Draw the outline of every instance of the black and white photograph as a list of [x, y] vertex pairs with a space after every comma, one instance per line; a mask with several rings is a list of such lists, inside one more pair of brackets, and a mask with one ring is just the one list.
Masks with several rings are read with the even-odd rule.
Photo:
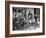
[[8, 37], [14, 37], [25, 36], [29, 36], [40, 35], [44, 35], [45, 31], [44, 27], [45, 29], [45, 14], [44, 9], [45, 11], [44, 4], [45, 3], [40, 3], [30, 2], [26, 2], [12, 1], [6, 1], [6, 4], [5, 9], [6, 7], [5, 12], [6, 12], [5, 15], [5, 36]]
[[20, 30], [26, 30], [24, 31], [29, 30], [34, 30], [38, 28], [40, 28], [40, 8], [32, 8], [20, 7], [12, 7], [13, 19], [12, 18], [13, 22], [12, 28], [14, 28], [11, 30], [16, 31], [20, 31], [18, 30], [22, 31]]

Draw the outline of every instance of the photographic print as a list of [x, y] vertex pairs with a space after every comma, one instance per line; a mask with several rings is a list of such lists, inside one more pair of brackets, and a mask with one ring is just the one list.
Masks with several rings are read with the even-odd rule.
[[32, 31], [30, 30], [36, 30], [34, 29], [40, 28], [40, 8], [28, 8], [18, 7], [14, 7], [12, 8], [13, 12], [13, 16], [12, 20], [13, 18], [13, 23], [12, 28], [13, 26], [13, 31], [20, 31], [18, 30], [22, 31], [20, 30], [26, 30], [24, 31], [28, 30]]
[[[37, 3], [24, 2], [6, 2], [6, 34], [7, 32], [6, 36], [10, 37], [8, 36], [16, 36], [14, 37], [19, 36], [26, 36], [39, 35], [43, 35], [44, 33], [44, 27], [45, 29], [44, 24], [45, 23], [44, 20], [45, 20], [44, 17], [44, 3], [39, 3], [35, 4]], [[24, 3], [26, 4], [23, 4]]]

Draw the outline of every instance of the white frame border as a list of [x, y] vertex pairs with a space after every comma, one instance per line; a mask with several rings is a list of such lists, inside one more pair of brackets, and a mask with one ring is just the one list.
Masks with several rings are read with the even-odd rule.
[[[14, 4], [10, 4], [10, 34], [17, 34], [28, 33], [35, 33], [42, 32], [42, 17], [43, 15], [42, 8], [43, 10], [42, 6], [32, 5], [22, 5]], [[12, 31], [12, 7], [23, 7], [34, 8], [40, 8], [40, 28], [36, 29], [37, 30], [33, 30], [29, 31], [31, 30], [23, 31]]]

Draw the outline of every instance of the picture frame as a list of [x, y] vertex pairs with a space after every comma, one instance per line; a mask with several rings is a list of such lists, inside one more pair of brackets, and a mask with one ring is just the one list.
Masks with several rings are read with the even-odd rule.
[[[34, 36], [34, 35], [44, 35], [45, 34], [45, 6], [44, 3], [36, 3], [36, 2], [5, 1], [5, 37], [18, 37], [18, 36]], [[31, 31], [32, 28], [33, 28], [34, 26], [33, 27], [31, 26], [32, 28], [31, 29], [26, 28], [25, 25], [22, 24], [21, 26], [22, 26], [22, 28], [20, 27], [20, 28], [18, 28], [19, 26], [13, 26], [14, 25], [14, 23], [16, 24], [16, 22], [14, 22], [15, 20], [14, 20], [14, 16], [17, 16], [13, 14], [17, 13], [18, 16], [19, 16], [19, 14], [21, 15], [22, 12], [23, 12], [23, 9], [25, 11], [26, 8], [26, 13], [29, 10], [31, 11], [34, 10], [35, 13], [32, 12], [32, 14], [34, 14], [34, 17], [35, 17], [35, 15], [37, 15], [37, 12], [35, 11], [38, 10], [39, 12], [38, 14], [39, 14], [39, 16], [40, 17], [39, 20], [42, 20], [39, 23], [40, 24], [40, 27], [39, 30], [37, 29], [37, 30], [33, 30]], [[26, 23], [26, 26], [28, 27], [29, 25], [28, 25], [30, 23], [28, 22], [28, 24]], [[37, 24], [37, 20], [35, 20]], [[26, 21], [28, 18], [26, 18]], [[30, 21], [29, 19], [28, 21]], [[35, 9], [37, 9], [35, 10]], [[14, 13], [14, 12], [16, 12]], [[19, 18], [20, 19], [20, 17]], [[25, 24], [25, 22], [24, 23]], [[36, 28], [36, 26], [35, 27]], [[14, 29], [14, 28], [16, 28]], [[18, 31], [18, 30], [20, 30]], [[17, 10], [17, 11], [16, 11]], [[36, 13], [36, 14], [35, 14]], [[33, 16], [32, 16], [33, 17]], [[22, 20], [21, 20], [22, 21]], [[24, 20], [25, 21], [25, 20]], [[13, 22], [14, 22], [14, 23]], [[20, 22], [19, 23], [20, 23]], [[33, 22], [34, 23], [34, 22]], [[23, 25], [23, 26], [22, 25]], [[28, 25], [28, 26], [27, 26]], [[24, 27], [25, 27], [25, 28]], [[27, 29], [28, 29], [28, 30]], [[40, 29], [41, 29], [41, 30]], [[16, 31], [17, 30], [17, 31]], [[22, 31], [21, 31], [22, 30]], [[27, 31], [26, 30], [27, 30]]]

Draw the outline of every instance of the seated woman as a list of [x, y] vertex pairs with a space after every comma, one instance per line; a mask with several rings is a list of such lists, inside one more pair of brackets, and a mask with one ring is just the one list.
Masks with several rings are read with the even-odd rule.
[[30, 11], [28, 15], [29, 25], [33, 26], [34, 23], [35, 25], [35, 20], [32, 13]]

